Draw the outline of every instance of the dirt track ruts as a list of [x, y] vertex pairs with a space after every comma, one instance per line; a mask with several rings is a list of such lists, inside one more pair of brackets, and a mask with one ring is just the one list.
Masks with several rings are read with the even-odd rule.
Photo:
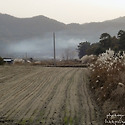
[[61, 68], [33, 66], [5, 66], [0, 68], [0, 125], [4, 125], [5, 124], [9, 125], [13, 125], [17, 123], [21, 125], [29, 125], [27, 124], [34, 125], [102, 125], [99, 116], [97, 109], [96, 110], [95, 105], [91, 99], [88, 89], [87, 84], [88, 86], [88, 70], [85, 68]]

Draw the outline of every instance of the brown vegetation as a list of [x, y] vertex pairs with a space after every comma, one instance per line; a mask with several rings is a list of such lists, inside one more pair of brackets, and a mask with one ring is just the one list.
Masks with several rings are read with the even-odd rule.
[[[96, 99], [97, 103], [101, 109], [104, 115], [104, 119], [105, 118], [107, 114], [112, 113], [115, 109], [116, 113], [116, 114], [120, 114], [125, 115], [125, 69], [124, 60], [123, 56], [119, 55], [116, 56], [107, 58], [106, 60], [100, 61], [95, 62], [92, 66], [91, 72], [90, 83], [90, 88], [94, 94]], [[121, 58], [122, 56], [122, 60]]]

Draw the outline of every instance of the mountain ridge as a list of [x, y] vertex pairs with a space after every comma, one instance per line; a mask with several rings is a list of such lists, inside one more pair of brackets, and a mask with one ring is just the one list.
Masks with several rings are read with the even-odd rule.
[[81, 25], [87, 24], [96, 23], [108, 22], [112, 21], [110, 22], [115, 22], [113, 21], [118, 22], [120, 20], [124, 19], [123, 22], [125, 20], [125, 16], [122, 16], [115, 18], [107, 20], [102, 21], [88, 22], [79, 24], [81, 23], [74, 23], [76, 22], [72, 23], [67, 23], [69, 24], [64, 23], [61, 21], [59, 21], [55, 19], [42, 15], [38, 15], [30, 17], [25, 17], [21, 18], [23, 17], [18, 17], [7, 14], [0, 13], [0, 17], [2, 14], [2, 16], [6, 16], [11, 17], [17, 19], [31, 19], [40, 18], [44, 18], [52, 20], [66, 25], [74, 24]]
[[66, 24], [50, 18], [41, 15], [27, 18], [20, 18], [16, 17], [6, 14], [1, 14], [0, 12], [0, 41], [1, 39], [4, 41], [12, 41], [10, 40], [15, 41], [33, 38], [42, 37], [46, 34], [52, 32], [60, 32], [59, 37], [61, 37], [60, 35], [64, 36], [65, 34], [66, 38], [69, 34], [73, 39], [76, 36], [91, 42], [96, 42], [100, 39], [97, 39], [97, 35], [98, 37], [104, 32], [106, 32], [112, 35], [116, 35], [117, 32], [122, 29], [124, 30], [125, 28], [125, 15], [124, 17], [120, 17], [112, 20], [109, 20], [101, 22], [94, 22], [82, 24], [74, 23]]

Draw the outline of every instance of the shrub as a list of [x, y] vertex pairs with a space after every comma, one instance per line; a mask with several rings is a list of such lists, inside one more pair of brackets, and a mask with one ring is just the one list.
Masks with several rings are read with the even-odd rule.
[[95, 61], [97, 57], [94, 55], [88, 55], [90, 56], [86, 55], [82, 57], [81, 60], [83, 64], [90, 64]]
[[0, 65], [3, 65], [4, 63], [3, 59], [4, 58], [0, 57]]

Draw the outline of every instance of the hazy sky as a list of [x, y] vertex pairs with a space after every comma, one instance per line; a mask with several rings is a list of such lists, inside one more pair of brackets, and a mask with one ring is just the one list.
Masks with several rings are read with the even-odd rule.
[[102, 21], [116, 18], [121, 16], [125, 16], [125, 0], [0, 0], [0, 13], [4, 13], [12, 15], [18, 17], [30, 17], [39, 15], [43, 15], [57, 20], [66, 23], [84, 23], [89, 22]]

